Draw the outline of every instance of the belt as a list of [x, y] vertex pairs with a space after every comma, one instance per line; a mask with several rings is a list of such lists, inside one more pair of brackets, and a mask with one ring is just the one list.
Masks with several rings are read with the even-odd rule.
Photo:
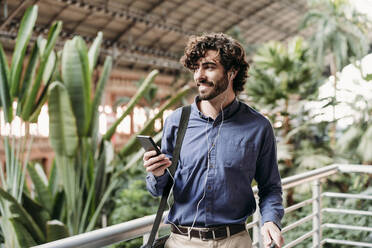
[[171, 225], [171, 230], [173, 233], [191, 237], [198, 238], [204, 241], [211, 240], [216, 240], [223, 239], [230, 236], [238, 233], [244, 230], [246, 230], [246, 228], [245, 224], [234, 224], [230, 225], [225, 225], [216, 227], [199, 229], [192, 229], [189, 233], [189, 229], [188, 227], [178, 226]]

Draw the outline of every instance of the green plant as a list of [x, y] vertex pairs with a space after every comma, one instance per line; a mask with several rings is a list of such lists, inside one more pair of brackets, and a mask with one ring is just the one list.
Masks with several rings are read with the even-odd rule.
[[371, 164], [372, 162], [372, 156], [370, 152], [369, 152], [372, 148], [372, 124], [371, 119], [372, 108], [369, 103], [369, 99], [367, 99], [361, 95], [357, 95], [352, 103], [348, 103], [352, 110], [359, 114], [357, 115], [353, 115], [353, 124], [349, 126], [344, 130], [342, 132], [339, 139], [337, 141], [336, 147], [339, 152], [340, 156], [345, 158], [354, 163]]
[[[311, 47], [316, 58], [317, 63], [322, 69], [325, 65], [326, 55], [330, 54], [330, 66], [334, 89], [334, 98], [336, 95], [338, 78], [337, 74], [343, 67], [367, 54], [369, 42], [367, 36], [369, 20], [351, 7], [347, 0], [340, 0], [336, 1], [326, 0], [321, 1], [317, 1], [312, 5], [310, 11], [305, 15], [300, 28], [304, 28], [315, 25], [315, 31], [311, 39], [312, 45]], [[331, 132], [331, 144], [335, 145], [336, 124], [335, 111], [335, 107], [333, 107], [333, 121]], [[332, 106], [336, 104], [336, 100], [332, 100]]]
[[[14, 114], [22, 119], [26, 127], [31, 122], [35, 122], [46, 99], [46, 93], [54, 76], [55, 56], [53, 49], [62, 26], [61, 22], [54, 23], [50, 29], [47, 40], [39, 37], [34, 44], [26, 66], [24, 62], [27, 49], [37, 17], [38, 6], [31, 6], [25, 12], [20, 25], [10, 67], [7, 62], [5, 53], [0, 43], [0, 100], [6, 123], [10, 123], [14, 118]], [[58, 236], [57, 229], [58, 224], [48, 223], [39, 217], [45, 216], [48, 212], [38, 212], [40, 209], [37, 201], [29, 197], [24, 184], [32, 138], [27, 134], [17, 139], [13, 133], [9, 141], [9, 136], [3, 136], [3, 143], [5, 151], [5, 165], [0, 171], [1, 184], [0, 195], [1, 227], [6, 247], [28, 247], [37, 243], [44, 242]], [[13, 110], [13, 102], [17, 102], [17, 110]], [[42, 231], [46, 229], [50, 230], [47, 234]], [[30, 211], [26, 210], [30, 206]]]
[[[279, 134], [284, 138], [292, 129], [291, 120], [300, 113], [299, 109], [305, 100], [310, 100], [316, 98], [320, 81], [320, 76], [311, 58], [309, 47], [303, 39], [298, 37], [292, 40], [287, 47], [278, 42], [269, 42], [258, 49], [257, 53], [253, 58], [253, 67], [250, 73], [250, 77], [246, 86], [246, 91], [256, 107], [266, 109], [272, 122], [280, 121], [283, 127]], [[286, 148], [281, 150], [288, 158], [290, 154], [291, 144], [290, 140], [284, 139], [282, 143]], [[297, 106], [297, 108], [291, 108], [291, 106]]]

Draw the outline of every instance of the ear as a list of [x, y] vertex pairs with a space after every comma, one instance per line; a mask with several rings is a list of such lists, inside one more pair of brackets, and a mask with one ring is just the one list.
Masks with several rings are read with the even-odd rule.
[[237, 73], [238, 72], [232, 69], [228, 72], [228, 79], [229, 81], [233, 81]]

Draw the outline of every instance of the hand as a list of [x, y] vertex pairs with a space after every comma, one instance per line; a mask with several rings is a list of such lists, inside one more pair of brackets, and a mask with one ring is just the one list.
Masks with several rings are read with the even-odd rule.
[[264, 247], [267, 248], [269, 248], [272, 242], [272, 239], [276, 244], [277, 246], [275, 247], [281, 248], [284, 243], [284, 240], [282, 234], [281, 236], [281, 232], [276, 224], [272, 222], [265, 222], [263, 226], [261, 228], [261, 232], [263, 236]]
[[145, 167], [147, 172], [151, 172], [153, 175], [158, 177], [163, 175], [165, 173], [165, 169], [169, 167], [171, 163], [170, 159], [163, 154], [156, 156], [156, 151], [149, 151], [144, 153], [143, 159], [144, 163], [144, 167]]

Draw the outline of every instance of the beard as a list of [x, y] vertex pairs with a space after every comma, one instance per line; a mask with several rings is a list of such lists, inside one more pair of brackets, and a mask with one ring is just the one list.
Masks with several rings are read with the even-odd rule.
[[206, 81], [197, 83], [198, 86], [203, 85], [205, 85], [211, 88], [208, 92], [208, 90], [200, 90], [200, 88], [198, 89], [199, 93], [199, 99], [202, 100], [211, 100], [219, 95], [224, 92], [227, 88], [229, 83], [227, 77], [227, 75], [224, 75], [221, 79], [215, 82], [216, 83]]

